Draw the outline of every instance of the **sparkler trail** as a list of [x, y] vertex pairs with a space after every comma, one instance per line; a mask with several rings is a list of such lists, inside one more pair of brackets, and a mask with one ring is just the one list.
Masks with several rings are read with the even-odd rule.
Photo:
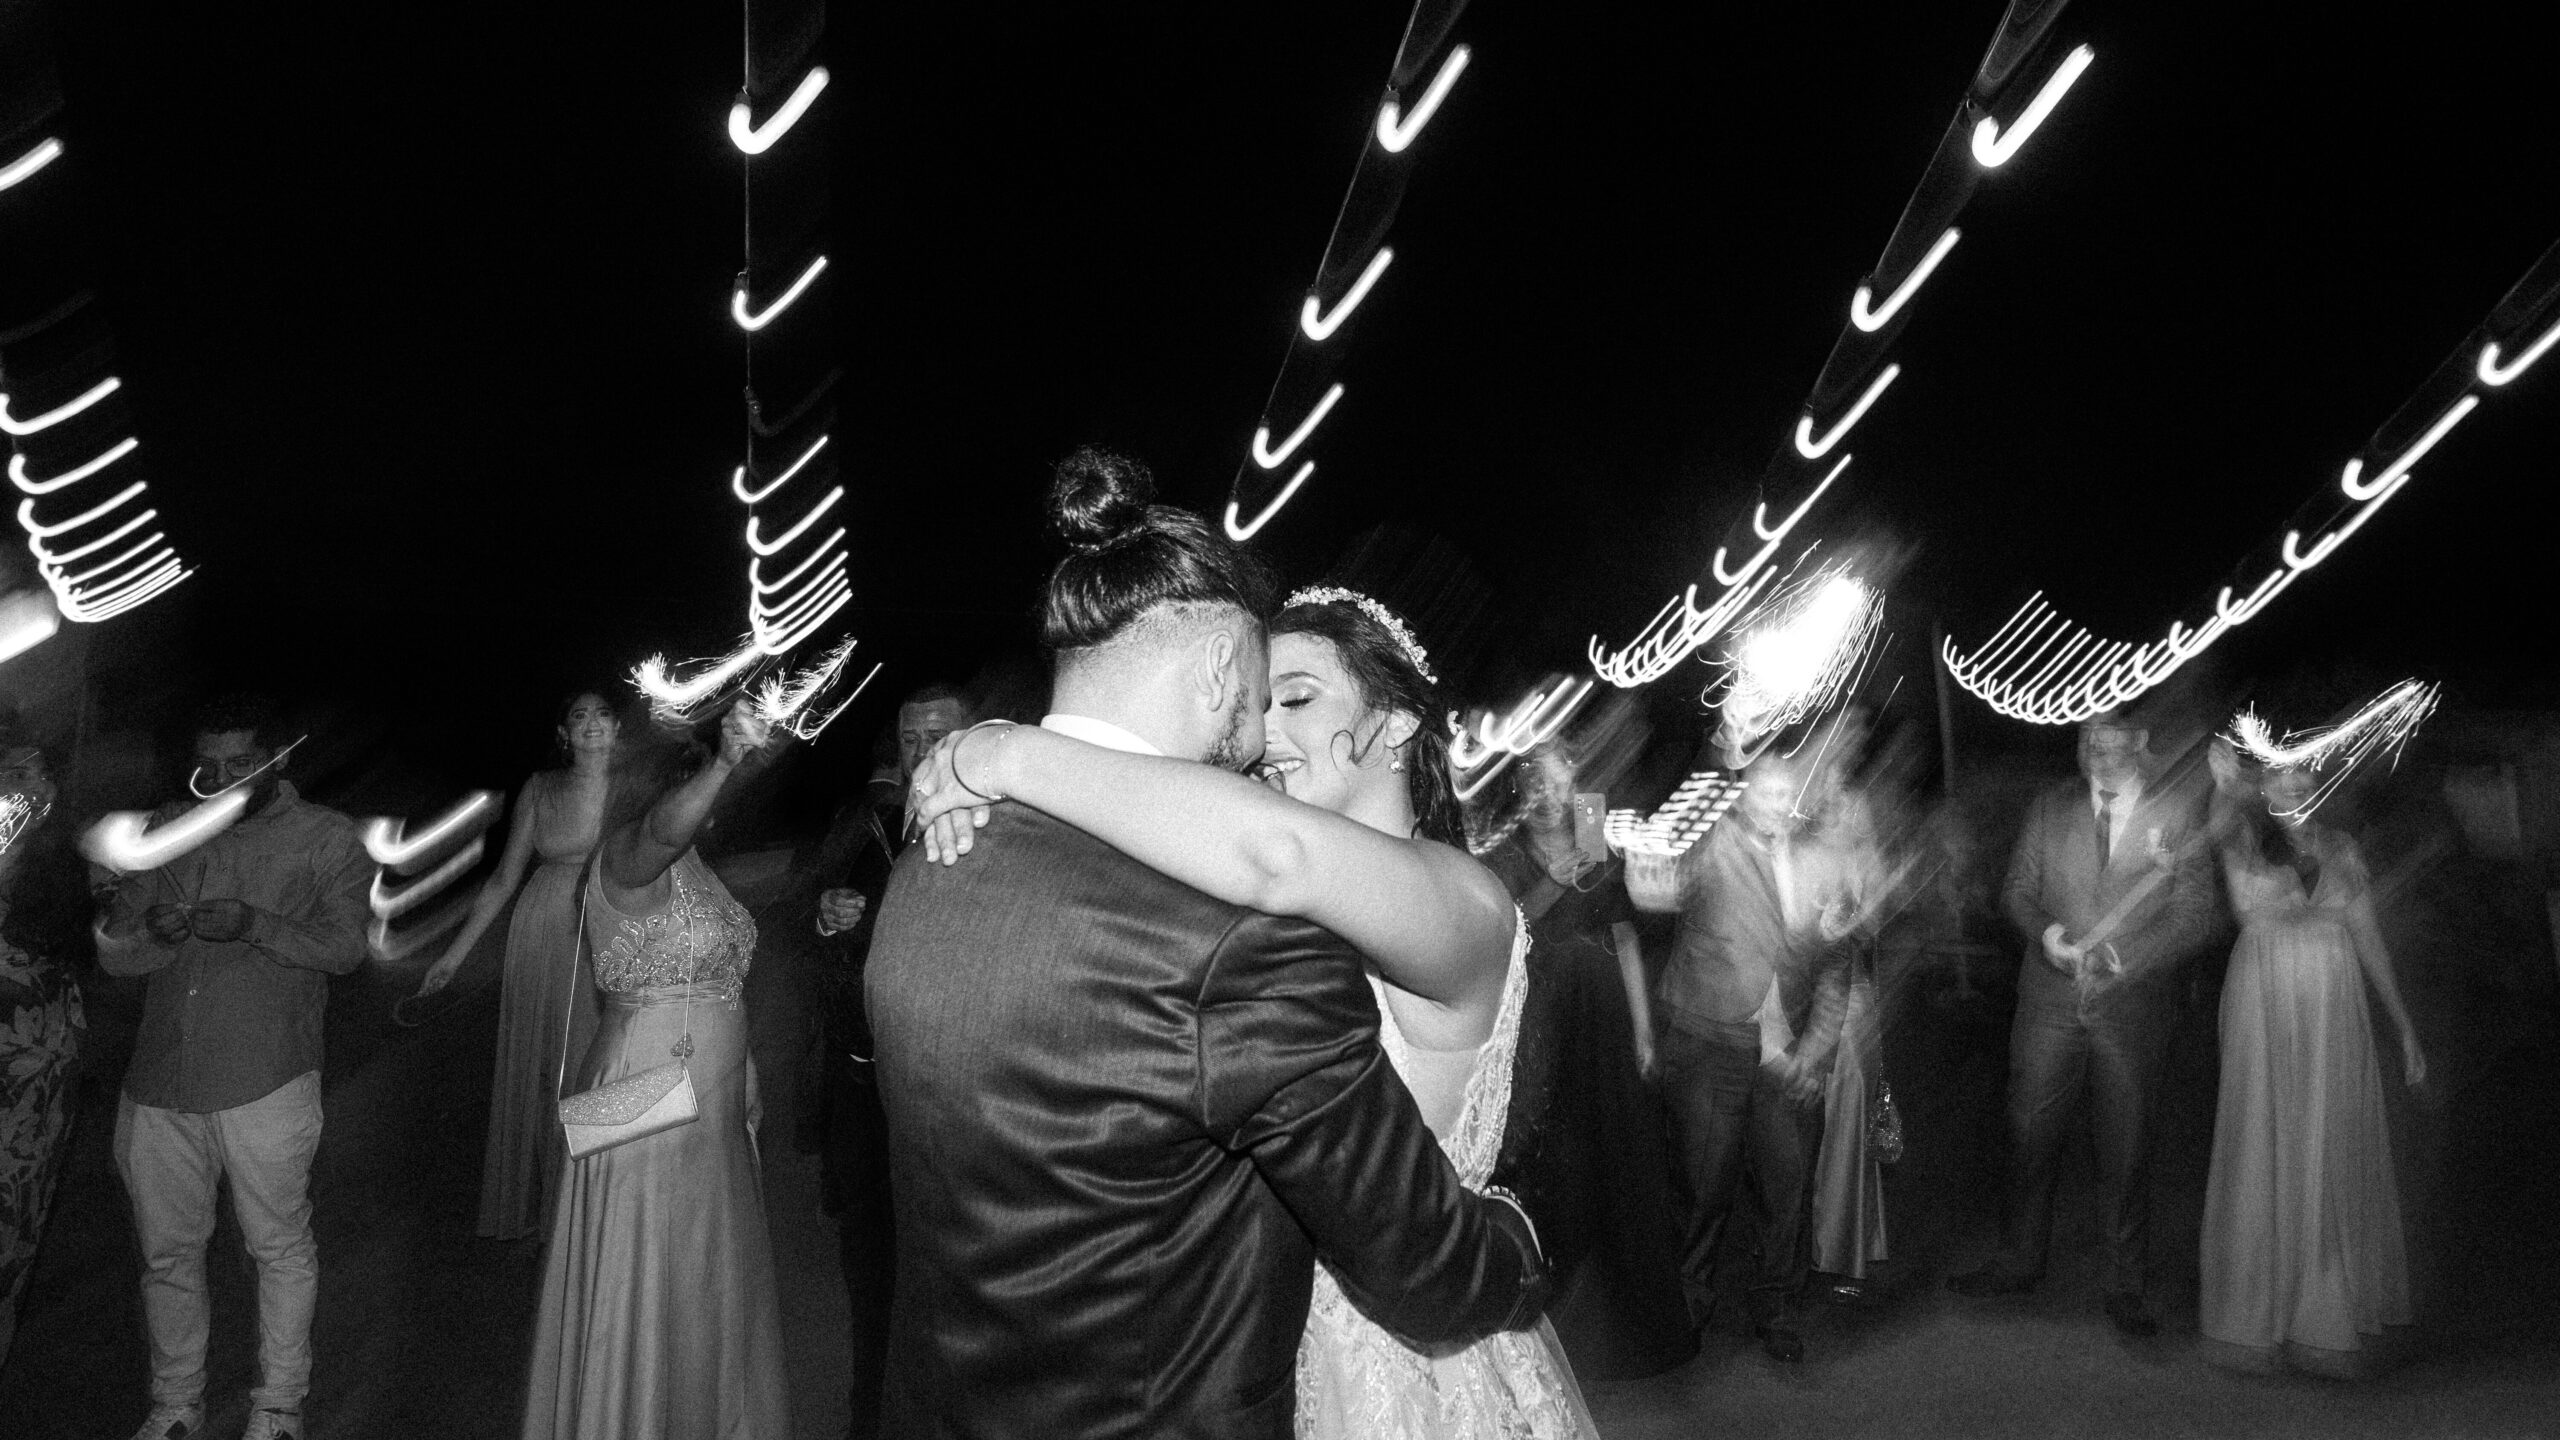
[[366, 853], [377, 863], [398, 873], [409, 873], [433, 853], [464, 836], [476, 836], [494, 823], [503, 798], [497, 790], [476, 790], [414, 836], [409, 834], [406, 822], [380, 816], [367, 822], [360, 833]]
[[112, 812], [100, 818], [82, 837], [80, 849], [85, 858], [121, 875], [156, 869], [221, 833], [240, 818], [246, 807], [247, 791], [238, 788], [224, 789], [157, 827], [149, 827], [150, 815], [137, 811]]
[[387, 867], [377, 871], [369, 891], [369, 905], [377, 919], [384, 922], [394, 921], [442, 891], [481, 860], [485, 852], [485, 840], [476, 837], [430, 873], [394, 891], [384, 885], [385, 878], [393, 872]]
[[[2346, 460], [2337, 479], [2337, 498], [2316, 491], [2273, 547], [2273, 562], [2243, 594], [2236, 583], [2222, 585], [2201, 624], [2174, 619], [2163, 637], [2144, 644], [2104, 640], [2063, 617], [2037, 591], [1983, 644], [1967, 655], [1949, 639], [1939, 655], [1956, 683], [2005, 716], [2036, 724], [2072, 724], [2133, 701], [2168, 678], [2234, 627], [2255, 618], [2304, 575], [2325, 561], [2415, 479], [2413, 467], [2470, 416], [2534, 364], [2560, 334], [2560, 243], [2553, 244], [2505, 295], [2479, 330], [2440, 365], [2409, 403], [2370, 438], [2363, 453]], [[2510, 365], [2500, 362], [2501, 345], [2536, 332], [2541, 336]], [[2054, 660], [2037, 664], [2059, 641], [2064, 647]], [[2368, 478], [2367, 461], [2382, 462]]]
[[1828, 709], [1847, 691], [1873, 652], [1883, 614], [1883, 597], [1836, 562], [1778, 591], [1734, 632], [1721, 701], [1725, 727], [1736, 753], [1750, 753], [1781, 732]]

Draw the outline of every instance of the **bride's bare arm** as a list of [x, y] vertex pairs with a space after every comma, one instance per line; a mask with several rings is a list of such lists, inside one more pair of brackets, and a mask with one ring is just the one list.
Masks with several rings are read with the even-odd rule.
[[916, 819], [958, 822], [927, 826], [927, 857], [949, 864], [971, 848], [973, 827], [959, 816], [989, 795], [1015, 799], [1093, 834], [1159, 872], [1227, 902], [1321, 924], [1367, 954], [1395, 986], [1444, 1006], [1490, 1015], [1501, 994], [1516, 913], [1500, 880], [1462, 851], [1435, 842], [1395, 836], [1295, 799], [1256, 781], [1204, 764], [1114, 751], [1037, 727], [980, 728], [947, 738], [915, 780]]

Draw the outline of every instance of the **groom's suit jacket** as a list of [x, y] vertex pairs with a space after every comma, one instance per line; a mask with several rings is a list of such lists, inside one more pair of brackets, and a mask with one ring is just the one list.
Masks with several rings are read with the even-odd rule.
[[[2087, 781], [2076, 778], [2049, 786], [2031, 806], [2013, 855], [2004, 898], [2005, 910], [2028, 942], [2020, 977], [2021, 1002], [2071, 1007], [2074, 984], [2044, 958], [2040, 939], [2048, 925], [2059, 922], [2074, 943], [2123, 907], [2108, 935], [2123, 963], [2123, 975], [2098, 981], [2090, 1001], [2102, 1010], [2130, 1006], [2146, 1009], [2170, 1002], [2175, 993], [2168, 983], [2184, 960], [2206, 943], [2218, 922], [2213, 850], [2203, 842], [2195, 797], [2169, 786], [2145, 788], [2103, 867], [2100, 863], [2094, 810]], [[2165, 869], [2156, 884], [2147, 878]]]
[[1510, 1207], [1464, 1191], [1378, 1046], [1378, 1014], [1357, 953], [1327, 930], [1230, 906], [1163, 877], [1092, 837], [1021, 805], [1000, 804], [970, 857], [946, 869], [911, 846], [894, 873], [874, 938], [866, 983], [890, 1135], [899, 1250], [884, 1434], [925, 1437], [1201, 1437], [1284, 1440], [1292, 1430], [1294, 1363], [1319, 1253], [1373, 1318], [1415, 1341], [1463, 1340], [1530, 1321], [1546, 1286], [1534, 1242]]

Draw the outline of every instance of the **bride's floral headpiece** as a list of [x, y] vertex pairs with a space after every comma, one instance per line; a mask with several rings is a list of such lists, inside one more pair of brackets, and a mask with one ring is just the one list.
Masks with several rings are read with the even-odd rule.
[[1376, 599], [1362, 593], [1336, 586], [1304, 587], [1288, 596], [1282, 608], [1336, 603], [1349, 605], [1361, 611], [1387, 632], [1426, 681], [1435, 685], [1439, 683], [1429, 664], [1427, 653], [1402, 619]]

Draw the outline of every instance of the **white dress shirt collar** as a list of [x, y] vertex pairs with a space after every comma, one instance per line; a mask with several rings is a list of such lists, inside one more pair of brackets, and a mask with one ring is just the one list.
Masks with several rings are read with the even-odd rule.
[[1060, 712], [1046, 715], [1040, 723], [1041, 728], [1108, 749], [1151, 756], [1162, 756], [1164, 752], [1141, 737], [1116, 724], [1091, 717]]

